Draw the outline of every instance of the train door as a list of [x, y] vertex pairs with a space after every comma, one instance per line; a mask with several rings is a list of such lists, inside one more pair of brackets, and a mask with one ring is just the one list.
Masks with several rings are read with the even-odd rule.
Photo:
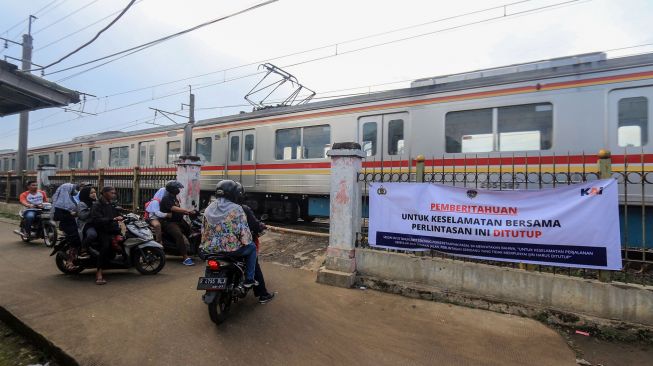
[[397, 162], [392, 164], [394, 166], [407, 166], [407, 163], [403, 163], [401, 162], [409, 160], [408, 129], [408, 113], [403, 113], [383, 114], [383, 145], [382, 160], [384, 161], [384, 166], [388, 166], [385, 162]]
[[383, 146], [382, 141], [383, 134], [382, 133], [382, 115], [376, 116], [367, 116], [359, 118], [359, 141], [366, 158], [368, 161], [379, 160], [381, 159], [379, 146]]
[[246, 188], [254, 188], [256, 180], [255, 145], [256, 141], [255, 130], [243, 130], [239, 131], [233, 131], [229, 133], [228, 139], [227, 170], [227, 178], [239, 182]]

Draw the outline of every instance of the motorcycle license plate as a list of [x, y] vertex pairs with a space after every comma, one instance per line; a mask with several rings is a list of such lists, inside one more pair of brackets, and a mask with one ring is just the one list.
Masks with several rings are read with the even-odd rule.
[[200, 277], [197, 286], [197, 290], [225, 290], [227, 282], [227, 277]]

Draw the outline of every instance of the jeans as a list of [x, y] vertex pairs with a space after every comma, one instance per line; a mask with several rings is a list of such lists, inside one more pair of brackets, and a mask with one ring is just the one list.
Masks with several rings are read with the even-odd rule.
[[24, 228], [25, 232], [29, 234], [31, 230], [32, 225], [38, 213], [38, 210], [28, 209], [23, 212], [24, 224]]
[[245, 257], [246, 269], [246, 280], [254, 280], [255, 276], [256, 266], [257, 260], [256, 251], [256, 247], [254, 243], [249, 244], [241, 247], [237, 250], [231, 253], [232, 255]]
[[259, 264], [257, 260], [256, 264], [255, 277], [254, 277], [258, 284], [257, 286], [254, 286], [254, 294], [256, 297], [260, 297], [266, 295], [268, 295], [268, 291], [265, 285], [265, 283], [263, 275]]

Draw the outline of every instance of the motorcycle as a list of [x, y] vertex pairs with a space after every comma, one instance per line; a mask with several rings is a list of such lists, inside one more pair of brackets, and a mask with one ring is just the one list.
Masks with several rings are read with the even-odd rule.
[[[185, 216], [184, 220], [190, 229], [190, 233], [187, 237], [189, 241], [190, 247], [187, 254], [191, 256], [199, 254], [199, 247], [201, 240], [201, 216], [198, 212], [189, 216]], [[162, 244], [166, 253], [172, 255], [182, 255], [173, 237], [169, 235], [164, 231], [162, 234]]]
[[[143, 275], [152, 275], [158, 273], [164, 267], [166, 259], [162, 245], [154, 241], [152, 233], [147, 222], [141, 220], [137, 214], [129, 213], [124, 216], [125, 232], [118, 244], [117, 248], [112, 251], [112, 256], [106, 269], [127, 269], [133, 267]], [[71, 247], [68, 239], [64, 236], [55, 246], [50, 256], [56, 255], [55, 260], [58, 269], [65, 274], [77, 274], [86, 269], [97, 268], [97, 258], [100, 253], [92, 244], [88, 249], [90, 256], [86, 258], [78, 258], [76, 248]]]
[[55, 223], [50, 219], [52, 207], [51, 203], [43, 203], [41, 208], [29, 209], [37, 212], [32, 224], [29, 235], [24, 230], [24, 220], [25, 222], [24, 214], [26, 210], [21, 210], [20, 214], [21, 220], [20, 225], [20, 229], [14, 230], [15, 234], [19, 235], [24, 242], [29, 242], [34, 239], [44, 239], [44, 244], [48, 247], [52, 247], [57, 241], [58, 232]]
[[244, 286], [246, 265], [243, 257], [231, 255], [231, 253], [221, 253], [213, 255], [208, 255], [206, 265], [204, 277], [200, 277], [198, 281], [197, 290], [204, 290], [205, 294], [201, 297], [208, 306], [208, 310], [210, 318], [214, 323], [219, 324], [223, 323], [226, 319], [229, 313], [231, 305], [246, 297], [250, 289]]

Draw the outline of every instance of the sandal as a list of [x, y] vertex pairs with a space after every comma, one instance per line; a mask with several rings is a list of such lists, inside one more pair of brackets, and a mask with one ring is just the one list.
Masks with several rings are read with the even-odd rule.
[[108, 282], [102, 278], [99, 279], [96, 279], [95, 283], [97, 284], [95, 285], [104, 285]]

